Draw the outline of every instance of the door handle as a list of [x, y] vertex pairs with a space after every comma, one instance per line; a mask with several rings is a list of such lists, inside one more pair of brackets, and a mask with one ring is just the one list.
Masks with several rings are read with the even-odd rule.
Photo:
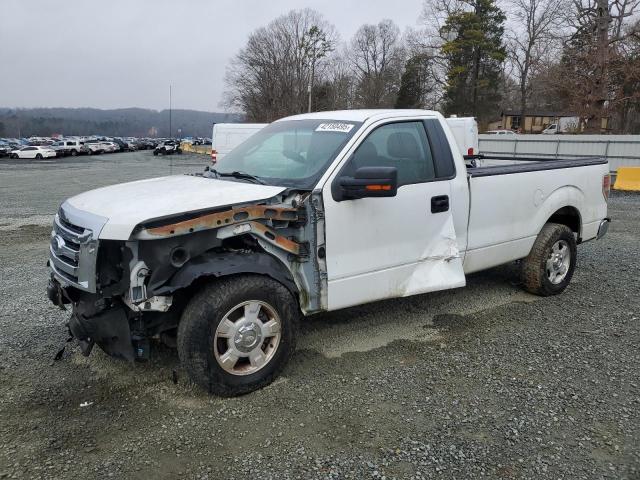
[[445, 212], [449, 210], [449, 199], [448, 195], [441, 195], [439, 196], [435, 196], [431, 198], [431, 212], [436, 213]]

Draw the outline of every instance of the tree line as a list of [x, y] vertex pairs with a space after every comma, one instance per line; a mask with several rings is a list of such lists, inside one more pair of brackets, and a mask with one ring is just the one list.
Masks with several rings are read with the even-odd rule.
[[[10, 137], [49, 136], [53, 134], [74, 135], [134, 136], [139, 137], [169, 137], [169, 110], [159, 111], [137, 108], [105, 110], [89, 108], [48, 108], [18, 109], [0, 108], [0, 137]], [[172, 128], [171, 135], [175, 137], [194, 136], [211, 137], [213, 123], [222, 122], [234, 122], [242, 120], [241, 115], [178, 109], [173, 109], [172, 114]]]
[[640, 0], [425, 0], [421, 12], [416, 12], [419, 26], [402, 32], [393, 21], [385, 19], [376, 24], [363, 24], [350, 39], [342, 40], [335, 27], [318, 12], [310, 9], [292, 10], [251, 33], [246, 44], [231, 61], [226, 73], [225, 106], [244, 112], [248, 121], [268, 122], [284, 116], [309, 111], [360, 108], [424, 108], [438, 110], [446, 115], [475, 116], [484, 127], [507, 110], [522, 114], [541, 110], [571, 113], [579, 117], [583, 131], [600, 131], [600, 118], [609, 118], [609, 131], [616, 133], [640, 133], [640, 22], [637, 14], [640, 9]]

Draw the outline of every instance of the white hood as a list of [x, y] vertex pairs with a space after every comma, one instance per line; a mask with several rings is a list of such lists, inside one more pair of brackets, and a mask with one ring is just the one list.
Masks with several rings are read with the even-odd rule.
[[135, 226], [142, 222], [161, 217], [222, 206], [265, 200], [283, 192], [286, 188], [184, 175], [163, 177], [115, 185], [97, 189], [73, 197], [64, 202], [79, 210], [108, 219], [99, 235], [99, 239], [128, 240]]

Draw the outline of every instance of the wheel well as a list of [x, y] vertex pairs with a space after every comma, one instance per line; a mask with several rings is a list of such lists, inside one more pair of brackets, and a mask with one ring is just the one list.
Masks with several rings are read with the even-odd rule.
[[210, 251], [190, 260], [180, 270], [174, 274], [169, 282], [158, 290], [150, 293], [157, 295], [164, 295], [190, 286], [195, 283], [202, 281], [207, 282], [216, 277], [220, 278], [232, 275], [250, 274], [265, 275], [283, 284], [297, 299], [299, 294], [298, 289], [289, 270], [276, 258], [267, 254], [256, 252], [245, 253], [233, 252], [216, 252]]
[[547, 221], [547, 223], [555, 223], [564, 225], [570, 228], [577, 235], [578, 243], [581, 239], [581, 217], [579, 211], [575, 207], [567, 206], [556, 211]]

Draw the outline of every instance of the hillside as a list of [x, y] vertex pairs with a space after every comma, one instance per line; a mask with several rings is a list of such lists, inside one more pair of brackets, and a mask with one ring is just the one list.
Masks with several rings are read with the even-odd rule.
[[[16, 109], [0, 108], [0, 137], [10, 137], [49, 136], [53, 134], [76, 135], [136, 136], [144, 137], [149, 136], [169, 137], [169, 110], [160, 111], [137, 108], [106, 110], [87, 108], [48, 108]], [[179, 110], [173, 109], [171, 118], [173, 136], [178, 136], [178, 128], [181, 136], [203, 136], [210, 137], [213, 123], [241, 121], [242, 115], [191, 110]]]

